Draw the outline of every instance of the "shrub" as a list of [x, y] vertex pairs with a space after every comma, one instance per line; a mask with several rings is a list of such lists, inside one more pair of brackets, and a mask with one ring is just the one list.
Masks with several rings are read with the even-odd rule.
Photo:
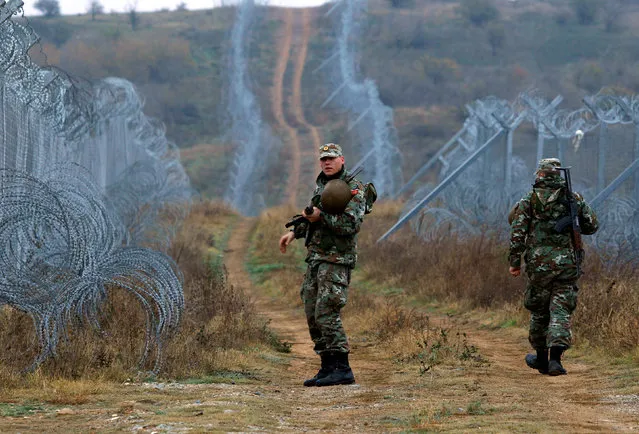
[[447, 58], [439, 58], [426, 55], [422, 55], [416, 62], [417, 69], [425, 76], [430, 78], [435, 85], [441, 84], [451, 79], [459, 78], [460, 69], [458, 64], [453, 59]]
[[582, 25], [590, 25], [594, 23], [596, 19], [598, 13], [599, 7], [599, 0], [572, 0], [572, 6], [577, 18], [577, 21]]
[[480, 27], [484, 26], [488, 22], [496, 20], [500, 17], [500, 13], [491, 0], [465, 0], [458, 8], [458, 13], [469, 22], [474, 25]]
[[393, 8], [410, 8], [414, 7], [415, 3], [415, 0], [389, 0], [390, 4]]
[[563, 26], [567, 25], [570, 19], [570, 13], [568, 12], [563, 11], [556, 14], [554, 18], [556, 24], [560, 26]]
[[95, 21], [96, 15], [103, 14], [104, 14], [104, 6], [97, 0], [93, 0], [89, 3], [88, 8], [88, 13], [91, 14], [92, 20], [93, 21]]
[[604, 78], [604, 71], [599, 62], [587, 62], [582, 69], [577, 72], [576, 77], [576, 81], [578, 86], [590, 92], [596, 92], [602, 87]]
[[504, 25], [500, 23], [492, 23], [488, 25], [486, 30], [487, 32], [488, 41], [491, 47], [493, 56], [497, 56], [497, 51], [502, 48], [506, 39], [506, 31]]
[[45, 17], [54, 17], [60, 15], [60, 6], [58, 0], [38, 0], [33, 6], [41, 12], [42, 12]]
[[45, 41], [54, 45], [57, 47], [61, 47], [69, 41], [73, 35], [74, 31], [73, 27], [68, 23], [63, 20], [35, 19], [30, 21], [30, 24], [38, 35]]

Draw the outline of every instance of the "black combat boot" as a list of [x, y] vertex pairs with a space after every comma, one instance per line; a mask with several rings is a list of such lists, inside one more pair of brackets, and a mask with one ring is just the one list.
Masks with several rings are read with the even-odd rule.
[[332, 353], [328, 352], [324, 352], [320, 354], [321, 360], [321, 367], [315, 376], [311, 378], [304, 381], [303, 385], [307, 387], [312, 387], [316, 386], [317, 380], [324, 378], [332, 372], [335, 368], [335, 359]]
[[550, 349], [550, 360], [548, 364], [548, 374], [552, 376], [564, 375], [568, 373], [563, 367], [561, 363], [561, 356], [564, 350], [564, 347], [558, 346], [552, 346]]
[[530, 354], [526, 354], [525, 361], [527, 366], [533, 369], [537, 369], [541, 374], [548, 374], [548, 351], [549, 350], [546, 348], [536, 350], [536, 355]]
[[348, 353], [341, 353], [335, 353], [336, 363], [334, 369], [325, 377], [317, 380], [316, 385], [319, 387], [326, 386], [351, 384], [355, 382], [354, 376], [349, 364], [348, 357]]

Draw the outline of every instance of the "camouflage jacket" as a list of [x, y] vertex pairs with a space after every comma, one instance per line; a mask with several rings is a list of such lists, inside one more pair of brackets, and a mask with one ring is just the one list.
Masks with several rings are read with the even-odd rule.
[[[305, 238], [307, 229], [312, 231], [308, 246], [307, 262], [317, 261], [337, 263], [354, 267], [357, 260], [357, 236], [364, 218], [365, 210], [364, 185], [358, 180], [354, 179], [349, 182], [350, 189], [355, 193], [344, 211], [339, 214], [330, 214], [322, 211], [320, 219], [309, 228], [310, 223], [303, 223], [294, 228], [295, 238]], [[321, 210], [321, 205], [319, 199], [327, 183], [330, 179], [322, 172], [317, 178], [312, 203]], [[339, 178], [345, 180], [350, 176], [344, 167]]]
[[[522, 253], [526, 264], [526, 271], [529, 276], [537, 274], [548, 275], [570, 274], [572, 270], [576, 278], [576, 267], [574, 250], [572, 244], [570, 228], [559, 234], [555, 229], [555, 225], [559, 219], [570, 214], [566, 198], [565, 182], [561, 176], [537, 180], [532, 190], [528, 193], [517, 203], [511, 225], [509, 262], [511, 267], [520, 267]], [[573, 193], [577, 201], [578, 215], [582, 234], [587, 235], [595, 233], [599, 227], [596, 215], [580, 194]]]

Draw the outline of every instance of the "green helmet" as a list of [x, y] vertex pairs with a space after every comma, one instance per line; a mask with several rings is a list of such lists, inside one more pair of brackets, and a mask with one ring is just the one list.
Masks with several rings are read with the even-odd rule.
[[343, 179], [334, 179], [329, 181], [328, 181], [321, 195], [320, 201], [322, 208], [322, 210], [330, 214], [338, 214], [343, 212], [352, 197], [351, 188]]

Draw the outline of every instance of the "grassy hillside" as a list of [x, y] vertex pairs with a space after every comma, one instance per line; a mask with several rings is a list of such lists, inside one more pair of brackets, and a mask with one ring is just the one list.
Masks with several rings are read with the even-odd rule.
[[[539, 88], [550, 98], [562, 93], [566, 107], [576, 107], [584, 95], [598, 91], [603, 86], [614, 86], [639, 92], [639, 3], [619, 0], [606, 2], [606, 8], [597, 7], [587, 16], [577, 6], [595, 4], [588, 0], [469, 0], [464, 2], [439, 0], [371, 0], [361, 35], [359, 56], [361, 74], [376, 80], [383, 102], [394, 108], [406, 178], [460, 127], [465, 117], [464, 103], [490, 95], [510, 99], [531, 86]], [[197, 188], [208, 197], [221, 195], [233, 145], [225, 141], [226, 124], [225, 98], [228, 39], [236, 10], [228, 7], [202, 11], [141, 13], [135, 31], [127, 14], [99, 15], [94, 22], [90, 16], [68, 16], [48, 19], [31, 17], [30, 23], [42, 37], [42, 47], [36, 46], [31, 52], [39, 61], [57, 65], [74, 74], [89, 78], [119, 75], [134, 82], [146, 99], [146, 112], [167, 123], [167, 136], [184, 149], [185, 164]], [[332, 90], [322, 72], [313, 72], [329, 54], [335, 38], [332, 18], [324, 16], [329, 5], [313, 10], [312, 30], [302, 83], [302, 103], [307, 120], [319, 128], [325, 141], [349, 142], [344, 113], [320, 106]], [[251, 29], [250, 65], [252, 84], [266, 122], [275, 124], [270, 102], [278, 41], [284, 18], [283, 8], [258, 8], [259, 18]], [[286, 142], [286, 135], [275, 128], [275, 132]], [[272, 182], [283, 182], [279, 175]]]

